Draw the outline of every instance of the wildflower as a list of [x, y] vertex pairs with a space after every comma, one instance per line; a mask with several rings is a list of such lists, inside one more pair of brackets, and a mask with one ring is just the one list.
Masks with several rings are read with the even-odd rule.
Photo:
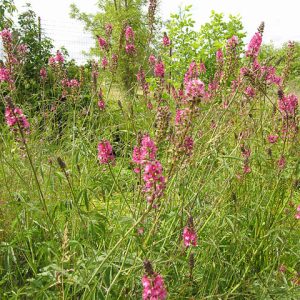
[[298, 205], [296, 209], [296, 213], [295, 218], [298, 220], [300, 220], [300, 205]]
[[98, 94], [98, 106], [100, 110], [104, 110], [105, 108], [105, 102], [103, 98], [103, 94], [101, 88]]
[[287, 96], [282, 95], [284, 96], [280, 97], [278, 104], [279, 108], [280, 111], [284, 112], [288, 115], [292, 115], [296, 113], [295, 112], [298, 106], [298, 99], [296, 95], [292, 94], [291, 94]]
[[149, 261], [145, 261], [144, 266], [146, 273], [141, 279], [143, 287], [143, 297], [142, 295], [143, 300], [162, 300], [166, 299], [167, 295], [167, 293], [166, 289], [164, 285], [164, 281], [161, 275], [153, 271], [152, 265]]
[[145, 134], [142, 138], [141, 143], [141, 147], [134, 147], [133, 154], [133, 162], [140, 165], [141, 164], [145, 163], [147, 161], [155, 160], [157, 151], [157, 148], [154, 142], [149, 136], [150, 135]]
[[249, 163], [245, 162], [247, 163], [244, 163], [244, 165], [243, 170], [244, 174], [248, 174], [252, 172], [250, 171], [252, 171], [250, 166]]
[[178, 110], [176, 112], [175, 121], [175, 125], [183, 125], [186, 121], [187, 123], [189, 111], [186, 107], [186, 109]]
[[156, 57], [152, 54], [150, 55], [148, 60], [151, 65], [155, 65], [156, 61]]
[[170, 46], [171, 43], [169, 38], [166, 33], [164, 33], [163, 40], [163, 45], [166, 47]]
[[192, 61], [189, 66], [189, 68], [187, 72], [185, 73], [184, 78], [184, 84], [186, 85], [193, 79], [197, 79], [199, 75], [199, 72], [198, 67], [195, 61]]
[[107, 164], [111, 162], [114, 162], [115, 158], [112, 147], [109, 141], [105, 140], [102, 140], [98, 145], [98, 157], [101, 164]]
[[17, 107], [12, 108], [11, 106], [7, 106], [5, 109], [5, 117], [7, 125], [11, 128], [12, 128], [16, 125], [20, 126], [20, 128], [26, 130], [27, 132], [30, 126], [30, 125], [26, 117], [21, 109]]
[[12, 34], [10, 30], [6, 28], [4, 29], [0, 32], [0, 35], [4, 43], [11, 43], [12, 41]]
[[237, 46], [238, 42], [238, 37], [234, 35], [229, 39], [228, 39], [227, 43], [228, 47], [233, 48], [235, 48]]
[[258, 56], [262, 42], [262, 34], [258, 32], [257, 31], [250, 41], [250, 43], [248, 45], [246, 53], [246, 56], [249, 56], [255, 58]]
[[60, 64], [64, 63], [64, 58], [62, 54], [58, 49], [56, 55], [54, 58], [57, 63], [62, 63]]
[[69, 79], [68, 86], [68, 87], [72, 88], [77, 87], [79, 87], [80, 84], [78, 80], [76, 79], [71, 79], [70, 81]]
[[43, 80], [46, 79], [47, 75], [47, 72], [45, 68], [43, 66], [40, 70], [40, 76]]
[[278, 168], [282, 170], [282, 168], [283, 170], [286, 164], [286, 161], [284, 156], [282, 155], [278, 161], [277, 164], [278, 162]]
[[105, 25], [105, 32], [108, 37], [110, 37], [112, 33], [113, 28], [112, 24], [109, 23]]
[[165, 69], [164, 65], [162, 61], [160, 61], [155, 64], [154, 73], [156, 77], [158, 77], [163, 78], [165, 74]]
[[17, 47], [17, 51], [20, 52], [18, 53], [22, 55], [28, 52], [28, 46], [25, 44], [21, 44]]
[[196, 98], [204, 96], [205, 90], [204, 84], [201, 80], [197, 79], [191, 79], [186, 85], [186, 92], [187, 96], [191, 97]]
[[162, 174], [163, 170], [161, 163], [159, 161], [155, 160], [155, 161], [146, 162], [143, 173], [144, 187], [144, 192], [148, 194], [147, 199], [148, 202], [151, 203], [156, 199], [161, 197], [165, 188], [165, 178]]
[[0, 82], [10, 82], [11, 80], [11, 75], [9, 70], [5, 68], [0, 68]]
[[246, 87], [246, 88], [244, 92], [248, 97], [253, 98], [255, 97], [255, 90], [250, 86]]
[[106, 40], [104, 38], [100, 37], [98, 37], [98, 42], [101, 49], [104, 50], [108, 48], [108, 44]]
[[155, 274], [152, 278], [145, 275], [142, 277], [143, 293], [143, 300], [162, 300], [166, 299], [167, 295], [166, 288], [165, 290], [163, 278], [159, 274]]
[[202, 61], [199, 66], [199, 70], [201, 74], [207, 73], [206, 72], [206, 68], [204, 63]]
[[98, 106], [100, 110], [104, 110], [105, 108], [105, 102], [103, 100], [99, 100], [98, 102]]
[[125, 30], [125, 38], [127, 42], [133, 41], [134, 39], [134, 32], [131, 26], [127, 26]]
[[186, 154], [186, 155], [191, 156], [194, 146], [194, 141], [192, 137], [188, 136], [186, 136], [184, 141], [183, 146], [185, 150]]
[[188, 248], [188, 247], [193, 246], [197, 246], [197, 235], [194, 229], [193, 218], [191, 217], [190, 216], [188, 220], [188, 224], [183, 230], [183, 238], [184, 246]]
[[106, 56], [104, 56], [101, 61], [101, 65], [104, 70], [105, 70], [108, 65], [108, 61]]
[[52, 55], [51, 57], [49, 57], [48, 63], [51, 67], [52, 66], [55, 64], [55, 59]]
[[222, 63], [223, 61], [223, 54], [222, 49], [218, 49], [216, 53], [216, 60], [218, 63]]
[[269, 135], [268, 137], [268, 141], [272, 144], [277, 142], [279, 137], [277, 136], [279, 135]]
[[125, 50], [127, 54], [134, 54], [136, 51], [135, 45], [130, 43], [128, 43], [127, 45], [126, 43]]

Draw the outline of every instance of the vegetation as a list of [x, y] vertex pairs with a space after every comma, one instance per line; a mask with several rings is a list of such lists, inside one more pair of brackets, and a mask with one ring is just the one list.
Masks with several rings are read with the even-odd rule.
[[[282, 53], [282, 67], [266, 57], [267, 50], [262, 45], [264, 25], [260, 26], [245, 50], [241, 40], [244, 34], [240, 19], [233, 17], [226, 23], [222, 16], [213, 12], [211, 24], [205, 24], [198, 34], [193, 31], [188, 9], [182, 14], [173, 16], [167, 32], [156, 35], [158, 21], [155, 17], [156, 1], [151, 0], [147, 15], [128, 16], [123, 6], [114, 6], [121, 1], [101, 1], [105, 12], [90, 18], [89, 26], [98, 18], [101, 25], [97, 40], [101, 59], [80, 67], [67, 61], [65, 53], [58, 51], [47, 58], [47, 42], [44, 56], [36, 52], [36, 58], [42, 69], [35, 71], [33, 64], [37, 47], [30, 54], [23, 43], [38, 47], [36, 39], [22, 32], [36, 31], [35, 25], [30, 26], [33, 14], [25, 14], [21, 19], [22, 29], [18, 35], [7, 27], [0, 32], [7, 58], [0, 64], [0, 97], [2, 105], [0, 135], [0, 299], [7, 299], [294, 299], [300, 298], [300, 259], [299, 236], [300, 208], [299, 112], [298, 99], [291, 89], [290, 81], [294, 75], [298, 45], [290, 42]], [[24, 76], [32, 72], [36, 93], [23, 93]], [[143, 2], [129, 1], [131, 15]], [[182, 47], [183, 28], [187, 28], [187, 47]], [[145, 48], [139, 43], [147, 38], [151, 39]], [[213, 48], [201, 48], [200, 39]], [[85, 17], [74, 10], [76, 16]], [[121, 25], [129, 17], [128, 24]], [[127, 74], [130, 79], [121, 78]]]

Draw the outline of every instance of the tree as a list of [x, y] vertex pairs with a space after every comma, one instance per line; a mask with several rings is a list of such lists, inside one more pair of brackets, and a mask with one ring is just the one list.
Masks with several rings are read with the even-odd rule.
[[237, 52], [241, 52], [244, 46], [243, 39], [245, 35], [241, 18], [238, 16], [229, 15], [229, 21], [224, 21], [224, 14], [212, 11], [210, 18], [210, 21], [202, 25], [199, 31], [195, 31], [194, 27], [195, 22], [192, 18], [191, 9], [192, 5], [180, 8], [179, 13], [171, 15], [170, 19], [166, 26], [170, 38], [172, 42], [173, 51], [172, 60], [172, 73], [175, 80], [182, 77], [186, 71], [183, 66], [185, 66], [194, 59], [204, 62], [207, 68], [206, 79], [210, 79], [215, 72], [215, 54], [219, 48], [225, 48], [227, 40], [234, 35], [238, 37], [239, 43], [237, 48]]
[[[114, 54], [118, 56], [118, 67], [115, 75], [113, 75], [116, 81], [122, 82], [126, 90], [130, 89], [132, 83], [136, 81], [136, 74], [141, 63], [146, 61], [145, 59], [149, 54], [149, 27], [147, 23], [147, 14], [145, 7], [147, 1], [143, 0], [127, 0], [123, 1], [119, 0], [99, 0], [98, 5], [99, 10], [95, 15], [90, 15], [80, 12], [78, 8], [73, 4], [71, 7], [71, 17], [81, 21], [85, 23], [85, 29], [91, 32], [97, 41], [96, 36], [105, 36], [105, 24], [112, 24], [113, 28], [111, 41], [110, 43], [111, 49], [109, 55]], [[136, 50], [134, 56], [128, 56], [125, 50], [125, 46], [124, 31], [127, 24], [132, 27], [135, 33], [135, 41], [134, 41]], [[91, 49], [91, 55], [101, 56], [101, 54], [98, 43], [96, 41], [96, 47]]]

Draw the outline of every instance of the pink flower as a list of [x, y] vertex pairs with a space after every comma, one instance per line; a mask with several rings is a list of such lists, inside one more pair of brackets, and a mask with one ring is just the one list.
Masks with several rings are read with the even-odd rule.
[[279, 135], [269, 135], [268, 137], [268, 141], [273, 144], [274, 143], [276, 143], [277, 142], [279, 137], [277, 136]]
[[11, 43], [12, 41], [12, 34], [10, 30], [5, 28], [6, 29], [3, 29], [0, 33], [0, 35], [4, 43]]
[[300, 220], [300, 205], [298, 205], [296, 209], [296, 213], [295, 218], [298, 220]]
[[185, 150], [186, 155], [189, 156], [192, 154], [194, 146], [194, 141], [192, 137], [191, 136], [187, 136], [184, 141], [183, 146]]
[[246, 87], [246, 88], [244, 92], [248, 97], [253, 98], [255, 97], [255, 90], [250, 86]]
[[133, 41], [134, 39], [134, 32], [131, 26], [127, 26], [125, 30], [125, 38], [127, 42]]
[[155, 65], [154, 71], [154, 75], [157, 77], [163, 78], [165, 74], [165, 69], [164, 65], [162, 61], [158, 62]]
[[103, 50], [107, 49], [108, 48], [108, 44], [106, 40], [104, 38], [100, 37], [98, 37], [98, 39], [99, 47]]
[[108, 37], [110, 37], [112, 33], [113, 28], [112, 24], [109, 23], [105, 25], [105, 32]]
[[199, 72], [198, 67], [195, 61], [192, 61], [189, 66], [189, 68], [187, 72], [185, 73], [184, 78], [184, 84], [186, 85], [193, 79], [197, 79], [199, 75]]
[[79, 81], [76, 79], [71, 79], [68, 84], [68, 85], [70, 88], [79, 87], [80, 85]]
[[216, 60], [218, 63], [222, 63], [223, 61], [223, 54], [222, 49], [218, 49], [216, 53]]
[[52, 55], [51, 57], [49, 57], [48, 63], [51, 67], [52, 66], [55, 64], [55, 59]]
[[248, 174], [251, 173], [252, 170], [251, 169], [250, 165], [247, 163], [245, 163], [243, 169], [244, 174]]
[[111, 162], [114, 162], [115, 158], [112, 147], [109, 141], [105, 140], [102, 140], [98, 145], [98, 158], [101, 164], [107, 164]]
[[205, 90], [204, 84], [201, 80], [197, 79], [191, 79], [186, 85], [186, 92], [187, 96], [191, 97], [196, 98], [204, 96]]
[[105, 108], [105, 102], [103, 100], [99, 100], [98, 102], [98, 106], [100, 110], [104, 110]]
[[164, 33], [163, 40], [163, 45], [166, 47], [170, 46], [171, 43], [169, 38], [166, 33]]
[[143, 297], [142, 295], [143, 300], [162, 300], [166, 299], [167, 295], [167, 293], [166, 289], [164, 285], [164, 281], [161, 275], [156, 273], [152, 274], [154, 275], [147, 277], [149, 276], [145, 275], [142, 277], [143, 293]]
[[128, 43], [127, 45], [126, 43], [125, 50], [127, 54], [134, 54], [136, 51], [135, 45], [130, 43]]
[[137, 79], [139, 82], [143, 82], [145, 79], [145, 73], [143, 69], [141, 68], [140, 68], [137, 74]]
[[108, 61], [106, 56], [104, 56], [101, 61], [101, 65], [104, 70], [105, 70], [108, 65]]
[[57, 63], [62, 63], [60, 64], [64, 63], [64, 58], [62, 54], [58, 49], [56, 55], [54, 58]]
[[199, 66], [199, 70], [201, 74], [207, 73], [206, 72], [206, 68], [204, 63], [202, 61]]
[[46, 79], [47, 75], [47, 72], [45, 68], [43, 66], [40, 70], [40, 76], [43, 80]]
[[286, 164], [286, 161], [284, 156], [282, 155], [278, 161], [278, 168], [282, 170], [282, 168], [283, 170]]
[[280, 111], [284, 112], [288, 115], [292, 115], [296, 113], [295, 112], [298, 106], [298, 99], [296, 95], [292, 94], [291, 94], [287, 96], [283, 96], [281, 99], [280, 98], [278, 103], [279, 109]]
[[156, 158], [157, 148], [154, 142], [149, 136], [150, 135], [145, 134], [142, 138], [140, 147], [134, 147], [133, 154], [133, 162], [140, 165], [148, 161], [155, 160]]
[[258, 56], [262, 42], [262, 37], [261, 33], [257, 32], [255, 34], [250, 41], [250, 43], [248, 45], [246, 53], [246, 56], [248, 56], [256, 58]]
[[150, 204], [151, 203], [156, 199], [161, 197], [165, 188], [165, 178], [162, 174], [163, 170], [161, 163], [159, 161], [155, 160], [155, 161], [146, 162], [143, 173], [144, 187], [144, 192], [147, 193], [147, 200]]
[[186, 226], [183, 231], [183, 240], [185, 247], [193, 246], [197, 246], [197, 235], [194, 229], [190, 228], [187, 226]]
[[188, 114], [189, 110], [188, 108], [184, 108], [186, 109], [178, 110], [176, 112], [175, 121], [175, 125], [181, 125], [185, 123], [188, 119]]
[[28, 51], [28, 46], [25, 44], [21, 44], [17, 47], [17, 52], [18, 50], [19, 54], [23, 55], [27, 53]]
[[7, 125], [12, 128], [13, 127], [16, 125], [20, 126], [23, 129], [28, 130], [30, 126], [30, 125], [26, 117], [21, 109], [17, 107], [13, 108], [7, 106], [5, 110], [5, 117]]
[[155, 65], [156, 61], [156, 58], [152, 53], [149, 57], [149, 62], [151, 65]]
[[234, 35], [229, 39], [228, 38], [227, 45], [227, 46], [231, 48], [235, 48], [237, 46], [238, 42], [238, 37]]
[[0, 82], [10, 82], [11, 80], [11, 75], [9, 70], [5, 68], [0, 68]]

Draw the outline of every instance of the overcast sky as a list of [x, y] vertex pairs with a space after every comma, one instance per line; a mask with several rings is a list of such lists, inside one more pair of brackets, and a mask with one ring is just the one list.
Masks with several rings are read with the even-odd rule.
[[[246, 42], [256, 30], [261, 21], [265, 21], [266, 26], [265, 28], [264, 41], [268, 43], [271, 39], [277, 45], [290, 40], [296, 40], [300, 41], [300, 0], [285, 0], [283, 1], [275, 0], [194, 0], [161, 0], [160, 13], [165, 21], [171, 13], [178, 11], [179, 6], [184, 6], [189, 4], [193, 4], [193, 16], [196, 22], [196, 29], [202, 24], [208, 20], [211, 10], [227, 14], [240, 14], [245, 28], [248, 34]], [[71, 48], [73, 53], [89, 48], [91, 43], [91, 39], [88, 34], [83, 33], [82, 25], [77, 21], [70, 19], [69, 15], [71, 3], [75, 3], [83, 12], [93, 13], [97, 11], [96, 0], [14, 0], [20, 11], [22, 11], [21, 7], [27, 2], [31, 3], [33, 8], [42, 19], [42, 24], [45, 30], [54, 40], [56, 48], [64, 44], [67, 48]]]

